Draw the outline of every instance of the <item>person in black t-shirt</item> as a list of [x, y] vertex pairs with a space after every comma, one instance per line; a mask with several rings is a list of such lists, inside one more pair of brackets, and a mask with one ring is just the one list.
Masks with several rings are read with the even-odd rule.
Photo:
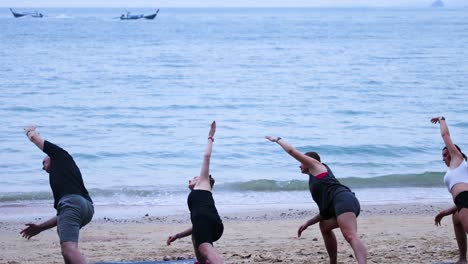
[[357, 233], [357, 217], [360, 211], [360, 206], [357, 199], [348, 187], [344, 186], [336, 179], [328, 166], [320, 161], [320, 156], [314, 152], [302, 153], [297, 150], [287, 142], [279, 137], [265, 136], [269, 141], [274, 142], [281, 146], [287, 153], [301, 163], [300, 169], [302, 173], [309, 175], [309, 185], [312, 196], [319, 208], [320, 213], [306, 222], [297, 230], [299, 238], [302, 232], [309, 226], [319, 223], [320, 228], [331, 263], [337, 263], [337, 241], [333, 229], [340, 228], [343, 235], [347, 242], [351, 245], [358, 263], [367, 263], [367, 250], [364, 244], [360, 239]]
[[40, 224], [28, 223], [26, 228], [20, 232], [24, 238], [29, 239], [43, 231], [57, 226], [57, 230], [60, 240], [62, 255], [64, 259], [65, 263], [86, 263], [85, 259], [78, 250], [79, 230], [91, 221], [94, 213], [94, 209], [92, 201], [85, 186], [79, 169], [71, 156], [66, 151], [54, 144], [44, 140], [36, 130], [36, 126], [29, 126], [24, 128], [26, 135], [33, 143], [47, 155], [43, 160], [43, 168], [49, 175], [49, 182], [53, 193], [54, 201], [54, 208], [58, 211], [56, 216]]
[[191, 235], [195, 253], [199, 264], [220, 264], [224, 263], [221, 255], [217, 252], [213, 246], [213, 242], [217, 241], [223, 233], [224, 227], [217, 211], [212, 195], [212, 189], [214, 184], [214, 180], [209, 173], [209, 168], [210, 160], [216, 127], [216, 123], [212, 122], [209, 134], [200, 175], [195, 177], [189, 181], [189, 188], [191, 191], [188, 198], [188, 205], [191, 215], [192, 227], [182, 232], [169, 237], [167, 240], [167, 245], [178, 239]]

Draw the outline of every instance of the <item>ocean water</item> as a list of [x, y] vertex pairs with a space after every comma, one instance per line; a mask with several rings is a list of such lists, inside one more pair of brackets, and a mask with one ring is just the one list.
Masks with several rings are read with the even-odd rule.
[[[23, 134], [23, 125], [36, 124], [44, 138], [61, 146], [71, 153], [81, 170], [87, 187], [97, 204], [141, 205], [150, 206], [185, 205], [188, 180], [199, 173], [210, 122], [217, 120], [217, 129], [210, 171], [216, 179], [215, 195], [219, 207], [297, 203], [313, 204], [306, 186], [307, 177], [300, 174], [298, 164], [276, 145], [265, 140], [264, 135], [280, 136], [302, 151], [317, 151], [340, 179], [352, 187], [362, 202], [449, 201], [450, 197], [442, 182], [445, 166], [441, 159], [442, 142], [438, 126], [428, 122], [432, 116], [445, 115], [453, 140], [464, 149], [468, 148], [468, 109], [466, 88], [468, 83], [468, 9], [161, 9], [156, 20], [121, 21], [117, 18], [128, 9], [40, 9], [47, 17], [14, 19], [7, 8], [0, 10], [0, 121], [0, 205], [51, 204], [48, 176], [40, 169], [43, 155]], [[141, 8], [128, 11], [149, 14], [156, 10]]]

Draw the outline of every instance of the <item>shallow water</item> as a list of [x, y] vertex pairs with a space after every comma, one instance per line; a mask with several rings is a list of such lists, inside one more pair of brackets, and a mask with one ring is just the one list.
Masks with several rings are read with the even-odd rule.
[[[96, 202], [159, 203], [184, 203], [187, 180], [198, 174], [210, 121], [216, 120], [218, 125], [211, 169], [219, 184], [269, 179], [276, 181], [305, 180], [298, 168], [299, 164], [263, 137], [268, 134], [281, 136], [302, 151], [316, 150], [339, 178], [421, 174], [444, 171], [440, 150], [443, 146], [438, 127], [429, 122], [431, 117], [442, 114], [446, 116], [454, 141], [466, 149], [468, 122], [465, 86], [468, 82], [467, 69], [468, 13], [463, 9], [162, 9], [155, 21], [121, 21], [116, 18], [124, 11], [117, 9], [45, 9], [45, 19], [15, 19], [5, 10], [0, 16], [1, 43], [0, 90], [0, 195], [7, 203], [50, 199], [48, 177], [40, 170], [42, 155], [22, 134], [24, 124], [36, 123], [43, 137], [69, 150], [81, 169], [87, 186]], [[250, 197], [248, 191], [237, 190], [241, 195], [220, 192], [228, 201], [234, 197]], [[273, 195], [255, 193], [254, 198], [266, 204]], [[401, 199], [419, 199], [411, 192], [401, 190]], [[376, 199], [370, 192], [359, 197], [363, 200]], [[154, 10], [134, 9], [134, 13], [150, 13]], [[429, 189], [420, 189], [429, 197], [434, 192]], [[18, 199], [11, 199], [13, 193], [19, 193]]]

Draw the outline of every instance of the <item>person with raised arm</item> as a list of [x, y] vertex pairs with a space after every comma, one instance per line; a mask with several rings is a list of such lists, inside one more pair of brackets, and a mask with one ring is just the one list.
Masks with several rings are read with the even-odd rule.
[[357, 263], [367, 263], [367, 250], [357, 233], [357, 218], [360, 212], [360, 204], [352, 191], [347, 187], [341, 184], [335, 177], [330, 169], [326, 164], [321, 162], [320, 156], [315, 152], [308, 152], [304, 154], [295, 149], [293, 146], [280, 137], [266, 136], [266, 139], [279, 145], [291, 156], [301, 163], [300, 167], [301, 173], [309, 175], [309, 188], [313, 199], [318, 206], [320, 213], [300, 226], [297, 232], [298, 237], [310, 226], [319, 223], [319, 225], [328, 255], [332, 264], [337, 263], [337, 241], [333, 229], [339, 227], [345, 239], [352, 246]]
[[85, 259], [78, 249], [79, 232], [81, 228], [90, 222], [94, 213], [93, 203], [84, 185], [81, 173], [78, 167], [68, 152], [56, 145], [44, 139], [37, 131], [35, 126], [26, 126], [24, 131], [31, 142], [32, 142], [47, 155], [43, 160], [43, 165], [42, 169], [49, 174], [49, 181], [52, 191], [54, 199], [54, 207], [57, 211], [57, 215], [46, 221], [40, 224], [28, 223], [26, 228], [20, 232], [24, 238], [29, 239], [43, 231], [57, 226], [57, 232], [60, 239], [61, 251], [65, 263], [78, 264], [86, 263]]
[[452, 207], [442, 211], [435, 217], [435, 225], [439, 226], [443, 217], [451, 215], [459, 252], [459, 260], [455, 263], [468, 263], [466, 255], [467, 249], [467, 241], [466, 234], [468, 231], [468, 172], [467, 157], [456, 144], [453, 143], [449, 132], [448, 126], [443, 116], [431, 118], [431, 123], [435, 124], [440, 123], [440, 132], [445, 145], [445, 146], [442, 150], [442, 159], [448, 168], [448, 169], [444, 177], [444, 182], [452, 196], [455, 205]]
[[220, 264], [224, 263], [222, 256], [213, 248], [213, 243], [221, 238], [224, 228], [222, 221], [217, 211], [212, 194], [212, 189], [215, 181], [209, 173], [209, 169], [210, 161], [216, 128], [216, 122], [213, 121], [208, 135], [207, 142], [200, 174], [189, 181], [188, 187], [191, 191], [187, 201], [191, 216], [192, 227], [180, 233], [168, 237], [167, 241], [167, 245], [178, 239], [191, 235], [195, 253], [198, 263], [203, 264], [207, 263], [212, 264]]

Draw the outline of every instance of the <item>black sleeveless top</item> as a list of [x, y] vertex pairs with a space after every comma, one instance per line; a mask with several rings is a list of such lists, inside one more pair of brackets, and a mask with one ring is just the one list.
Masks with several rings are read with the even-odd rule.
[[221, 222], [221, 219], [217, 211], [213, 197], [211, 192], [206, 190], [192, 190], [189, 195], [187, 201], [191, 216], [192, 223], [195, 218], [199, 216], [203, 216], [208, 217], [214, 220]]
[[309, 174], [309, 188], [313, 199], [316, 203], [319, 208], [321, 216], [326, 211], [331, 204], [335, 196], [342, 192], [352, 191], [349, 188], [341, 184], [335, 177], [330, 169], [326, 164], [322, 163], [327, 169], [327, 175], [320, 179], [316, 178], [313, 174]]

